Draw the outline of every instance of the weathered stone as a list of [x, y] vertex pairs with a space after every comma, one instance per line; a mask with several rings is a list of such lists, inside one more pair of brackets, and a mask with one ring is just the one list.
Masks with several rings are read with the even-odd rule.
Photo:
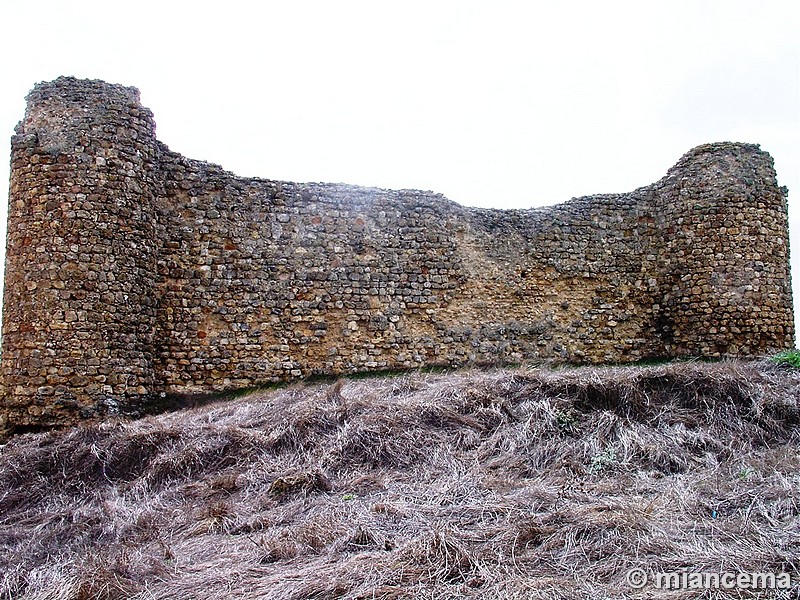
[[0, 419], [8, 427], [61, 425], [111, 409], [126, 413], [163, 394], [209, 392], [325, 373], [440, 365], [495, 364], [545, 358], [597, 363], [686, 356], [760, 355], [793, 346], [794, 332], [789, 274], [786, 191], [777, 186], [771, 158], [755, 145], [725, 143], [700, 146], [685, 154], [661, 181], [630, 193], [576, 198], [558, 206], [525, 210], [468, 209], [430, 192], [240, 178], [214, 165], [183, 158], [155, 139], [152, 113], [140, 105], [137, 89], [92, 81], [63, 78], [36, 86], [29, 96], [26, 114], [13, 137], [4, 305]]

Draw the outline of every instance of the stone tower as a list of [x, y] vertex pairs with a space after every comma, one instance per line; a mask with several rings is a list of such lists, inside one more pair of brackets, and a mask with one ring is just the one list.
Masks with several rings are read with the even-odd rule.
[[156, 236], [152, 183], [156, 166], [155, 126], [151, 113], [140, 105], [138, 89], [61, 77], [55, 81], [39, 85], [29, 94], [26, 114], [13, 136], [6, 255], [2, 371], [4, 406], [17, 426], [64, 423], [114, 410], [116, 403], [131, 403], [151, 392], [154, 381], [152, 347], [155, 313]]
[[794, 336], [791, 283], [789, 262], [787, 189], [777, 186], [771, 157], [752, 144], [708, 144], [696, 148], [684, 155], [660, 183], [658, 220], [661, 239], [659, 252], [664, 311], [669, 323], [667, 343], [670, 355], [696, 357], [723, 356], [758, 356], [785, 345], [791, 347]]

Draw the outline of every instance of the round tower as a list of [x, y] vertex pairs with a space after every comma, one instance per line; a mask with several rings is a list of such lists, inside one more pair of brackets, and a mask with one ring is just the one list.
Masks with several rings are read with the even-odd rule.
[[666, 334], [668, 354], [672, 356], [759, 356], [794, 347], [793, 307], [788, 255], [789, 247], [786, 189], [778, 186], [772, 158], [753, 144], [718, 143], [700, 146], [685, 154], [661, 183], [661, 251], [664, 283], [662, 304], [668, 323]]
[[64, 77], [37, 85], [28, 96], [26, 114], [13, 137], [6, 256], [2, 344], [0, 429], [23, 430], [69, 423], [81, 418], [124, 410], [150, 394], [154, 379], [151, 351], [155, 315], [156, 239], [152, 180], [156, 154], [155, 127], [151, 112], [140, 105], [138, 89]]

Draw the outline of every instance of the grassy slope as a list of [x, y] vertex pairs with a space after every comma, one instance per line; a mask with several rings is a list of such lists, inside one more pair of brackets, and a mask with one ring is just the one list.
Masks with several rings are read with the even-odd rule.
[[[698, 592], [633, 591], [623, 581], [626, 569], [726, 571], [790, 571], [797, 577], [800, 561], [800, 371], [763, 363], [734, 362], [633, 368], [527, 369], [402, 376], [296, 387], [136, 421], [86, 426], [60, 432], [19, 436], [0, 451], [0, 598], [464, 598], [698, 598]], [[703, 597], [746, 598], [734, 591]]]

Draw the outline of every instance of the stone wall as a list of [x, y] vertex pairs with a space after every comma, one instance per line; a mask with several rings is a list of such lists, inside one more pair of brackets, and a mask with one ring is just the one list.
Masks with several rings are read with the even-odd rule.
[[241, 178], [213, 165], [184, 158], [157, 141], [151, 112], [139, 105], [138, 90], [101, 82], [61, 78], [37, 86], [29, 95], [27, 112], [13, 139], [4, 307], [0, 424], [9, 429], [52, 426], [115, 412], [135, 413], [159, 396], [219, 391], [311, 376], [438, 365], [503, 364], [550, 358], [577, 363], [629, 362], [666, 357], [756, 356], [793, 346], [794, 334], [789, 269], [786, 190], [778, 187], [770, 156], [753, 144], [708, 144], [691, 150], [658, 182], [630, 193], [577, 198], [553, 207], [524, 210], [493, 210], [462, 207], [435, 193]]

